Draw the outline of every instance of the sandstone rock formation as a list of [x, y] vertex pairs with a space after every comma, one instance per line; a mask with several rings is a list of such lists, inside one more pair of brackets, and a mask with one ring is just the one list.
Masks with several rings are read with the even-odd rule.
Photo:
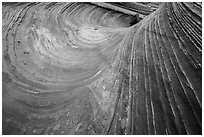
[[2, 73], [2, 128], [3, 134], [202, 134], [202, 12], [202, 3], [197, 3], [3, 3], [2, 37], [2, 59], [3, 66]]

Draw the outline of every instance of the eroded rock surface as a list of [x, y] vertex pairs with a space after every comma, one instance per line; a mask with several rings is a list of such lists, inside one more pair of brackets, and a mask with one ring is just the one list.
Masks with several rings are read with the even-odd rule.
[[3, 63], [2, 76], [2, 128], [3, 134], [126, 134], [202, 134], [202, 127], [202, 43], [202, 3], [85, 3], [3, 3], [2, 38]]

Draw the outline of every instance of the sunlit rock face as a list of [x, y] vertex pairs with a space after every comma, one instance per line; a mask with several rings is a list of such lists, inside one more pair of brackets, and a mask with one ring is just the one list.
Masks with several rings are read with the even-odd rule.
[[3, 3], [2, 37], [2, 67], [2, 134], [126, 134], [202, 134], [202, 12], [202, 3], [197, 3]]

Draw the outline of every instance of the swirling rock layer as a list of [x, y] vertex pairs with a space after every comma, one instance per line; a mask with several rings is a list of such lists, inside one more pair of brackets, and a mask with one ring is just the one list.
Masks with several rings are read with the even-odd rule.
[[3, 3], [2, 37], [3, 45], [2, 100], [2, 106], [3, 134], [202, 134], [202, 129], [202, 12], [202, 3], [163, 3], [159, 5], [155, 3], [60, 3]]

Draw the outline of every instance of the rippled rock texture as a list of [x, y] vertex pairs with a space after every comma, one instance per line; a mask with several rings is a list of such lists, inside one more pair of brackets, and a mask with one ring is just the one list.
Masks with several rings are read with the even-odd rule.
[[202, 134], [202, 127], [202, 49], [202, 8], [201, 3], [3, 3], [3, 18], [2, 22], [3, 36], [3, 44], [2, 101], [3, 134]]

